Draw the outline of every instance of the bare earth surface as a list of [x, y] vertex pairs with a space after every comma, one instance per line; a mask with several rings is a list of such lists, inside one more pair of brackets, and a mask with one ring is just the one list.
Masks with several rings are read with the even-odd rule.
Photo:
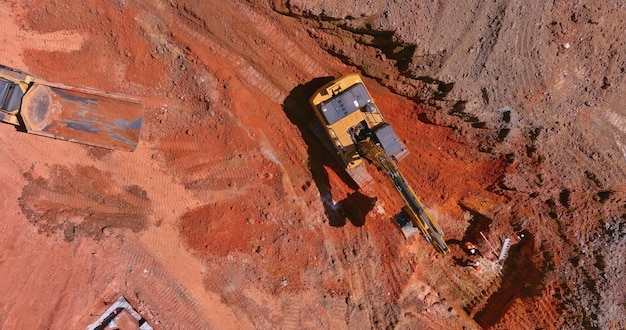
[[[122, 294], [156, 329], [479, 329], [579, 328], [622, 329], [626, 327], [626, 114], [624, 103], [626, 62], [626, 1], [530, 4], [525, 1], [469, 1], [454, 5], [441, 2], [304, 0], [242, 1], [92, 1], [87, 4], [64, 0], [11, 1], [0, 2], [0, 63], [67, 85], [86, 86], [138, 96], [146, 105], [142, 139], [135, 153], [107, 150], [21, 133], [9, 125], [0, 125], [0, 252], [0, 329], [85, 329]], [[325, 81], [349, 72], [361, 72], [377, 104], [411, 153], [399, 166], [442, 227], [453, 253], [442, 258], [418, 235], [406, 241], [392, 220], [403, 204], [386, 178], [369, 167], [375, 182], [357, 191], [330, 154], [306, 127], [313, 116], [306, 99]], [[477, 243], [484, 267], [479, 273], [467, 265], [460, 242]], [[511, 250], [501, 268], [481, 233], [500, 251], [505, 238], [512, 238]]]

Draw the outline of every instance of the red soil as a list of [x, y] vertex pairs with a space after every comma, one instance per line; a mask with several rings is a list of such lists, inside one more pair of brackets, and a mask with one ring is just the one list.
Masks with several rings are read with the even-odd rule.
[[[0, 323], [3, 328], [85, 328], [121, 294], [156, 328], [284, 328], [497, 328], [624, 327], [623, 293], [602, 293], [608, 287], [624, 288], [623, 263], [613, 252], [623, 247], [624, 170], [621, 137], [626, 131], [618, 105], [624, 62], [623, 46], [597, 52], [603, 45], [619, 45], [624, 13], [602, 5], [571, 8], [561, 4], [527, 13], [506, 1], [454, 10], [441, 5], [435, 18], [410, 1], [396, 6], [386, 0], [348, 8], [338, 1], [239, 1], [199, 3], [188, 1], [94, 1], [80, 5], [70, 1], [37, 0], [26, 3], [9, 1], [0, 5], [4, 46], [0, 47], [0, 62], [59, 83], [125, 93], [140, 98], [146, 106], [141, 142], [134, 153], [111, 151], [22, 133], [7, 125], [0, 126], [2, 220], [0, 224], [0, 293]], [[446, 234], [452, 253], [444, 258], [419, 236], [405, 240], [393, 220], [403, 203], [387, 179], [370, 166], [374, 182], [359, 191], [306, 126], [313, 115], [306, 100], [325, 77], [360, 71], [378, 106], [411, 153], [399, 166]], [[469, 239], [478, 244], [486, 266], [482, 274], [462, 265], [466, 256], [458, 243]], [[499, 249], [505, 237], [515, 238], [508, 259], [501, 270], [480, 231]], [[592, 55], [607, 56], [606, 71], [588, 76]], [[522, 29], [534, 19], [542, 23], [540, 32]], [[591, 37], [598, 26], [605, 28], [600, 41]], [[529, 234], [523, 241], [515, 237], [521, 229]], [[470, 22], [461, 13], [479, 12]], [[596, 45], [585, 49], [581, 37]], [[569, 40], [572, 50], [559, 46]]]

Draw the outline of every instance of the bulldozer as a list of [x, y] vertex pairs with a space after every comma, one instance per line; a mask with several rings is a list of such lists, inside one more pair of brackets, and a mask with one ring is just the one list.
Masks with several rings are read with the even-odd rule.
[[130, 96], [84, 87], [75, 87], [49, 82], [41, 78], [0, 64], [0, 121], [14, 125], [21, 131], [33, 134], [99, 147], [129, 151], [134, 151], [139, 141], [143, 119], [144, 107], [141, 101]]
[[409, 154], [408, 150], [385, 120], [358, 73], [350, 73], [325, 84], [312, 95], [309, 101], [316, 115], [316, 120], [309, 125], [318, 139], [336, 154], [339, 161], [357, 184], [362, 187], [373, 180], [366, 168], [365, 160], [372, 164], [388, 178], [401, 196], [405, 204], [401, 214], [407, 215], [397, 222], [405, 237], [408, 238], [418, 232], [439, 252], [443, 254], [449, 253], [449, 249], [444, 239], [444, 234], [437, 223], [427, 212], [423, 204], [399, 169], [397, 164]]

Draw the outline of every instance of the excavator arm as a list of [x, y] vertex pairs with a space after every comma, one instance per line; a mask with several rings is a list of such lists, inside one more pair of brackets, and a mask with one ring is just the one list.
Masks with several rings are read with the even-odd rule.
[[420, 230], [425, 239], [434, 246], [437, 251], [444, 254], [448, 253], [449, 249], [443, 237], [443, 233], [436, 221], [427, 213], [424, 206], [404, 177], [394, 161], [383, 148], [369, 139], [356, 142], [360, 155], [369, 161], [373, 164], [388, 177], [404, 201], [406, 206], [403, 210], [407, 213], [413, 225]]

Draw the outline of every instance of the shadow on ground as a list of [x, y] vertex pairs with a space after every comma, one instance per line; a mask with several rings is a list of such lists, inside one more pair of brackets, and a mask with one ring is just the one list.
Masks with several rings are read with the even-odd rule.
[[[359, 227], [364, 225], [366, 216], [373, 207], [376, 200], [361, 193], [358, 186], [341, 165], [337, 156], [331, 151], [324, 147], [324, 143], [332, 145], [330, 140], [323, 142], [318, 139], [310, 128], [310, 124], [317, 120], [308, 100], [316, 90], [334, 79], [333, 77], [320, 77], [302, 85], [298, 85], [289, 94], [284, 101], [283, 108], [287, 116], [293, 124], [297, 126], [307, 147], [308, 153], [308, 166], [323, 203], [325, 212], [331, 226], [336, 227], [344, 226], [347, 218], [355, 226]], [[352, 192], [348, 193], [346, 198], [338, 202], [332, 200], [331, 187], [327, 170], [334, 171]]]
[[525, 231], [525, 238], [510, 247], [507, 260], [502, 271], [502, 283], [500, 287], [489, 299], [486, 306], [479, 312], [475, 315], [474, 320], [484, 328], [492, 328], [503, 317], [507, 310], [511, 305], [511, 301], [518, 298], [537, 297], [541, 295], [541, 288], [543, 287], [545, 274], [535, 264], [533, 258], [535, 247], [533, 234]]

